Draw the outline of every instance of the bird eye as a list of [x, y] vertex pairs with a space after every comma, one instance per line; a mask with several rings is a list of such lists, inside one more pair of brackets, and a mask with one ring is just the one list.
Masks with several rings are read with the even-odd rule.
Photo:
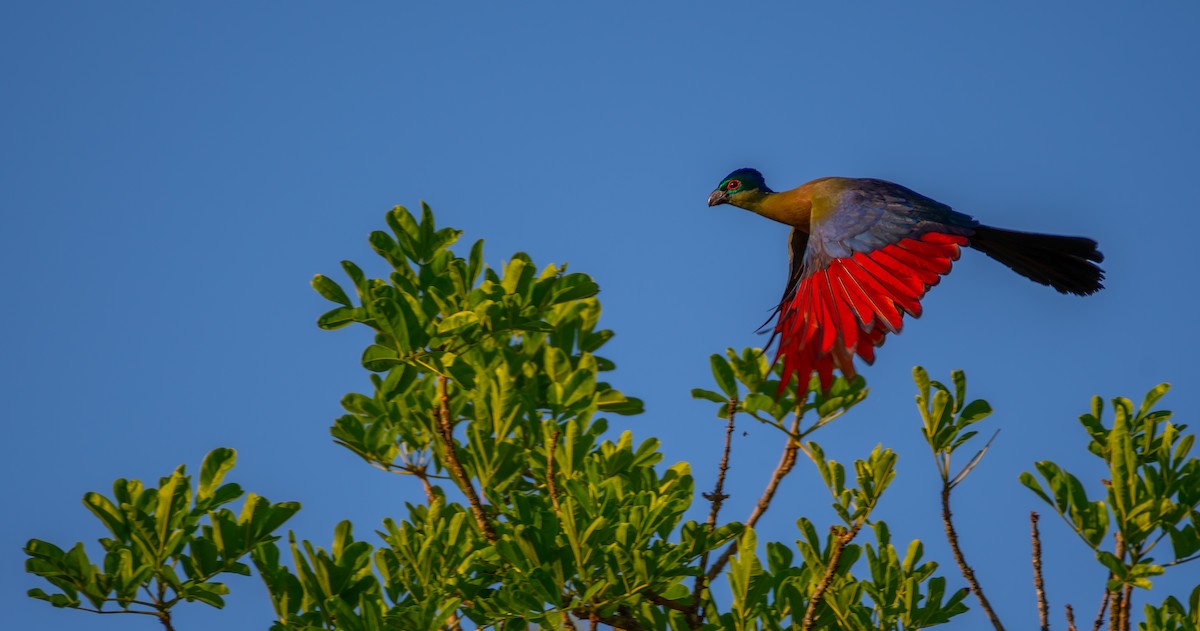
[[726, 185], [726, 189], [731, 191], [737, 189], [741, 187], [741, 181], [734, 179], [728, 181]]

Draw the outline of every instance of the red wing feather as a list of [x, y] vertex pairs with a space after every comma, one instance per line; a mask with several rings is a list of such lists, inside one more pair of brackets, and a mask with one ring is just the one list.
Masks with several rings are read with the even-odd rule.
[[836, 317], [837, 309], [825, 269], [814, 275], [812, 281], [814, 285], [816, 294], [820, 296], [819, 327], [820, 343], [818, 347], [820, 353], [829, 354], [832, 350], [837, 339], [840, 320]]
[[829, 269], [842, 286], [848, 299], [847, 303], [851, 306], [861, 324], [868, 329], [874, 326], [877, 309], [869, 296], [848, 271], [845, 264], [845, 259], [837, 259], [831, 262]]
[[905, 266], [917, 276], [925, 285], [930, 286], [936, 285], [940, 280], [940, 274], [945, 272], [939, 272], [940, 266], [936, 266], [930, 262], [901, 247], [894, 247], [879, 251], [881, 255], [885, 254], [901, 265]]
[[846, 258], [846, 270], [867, 294], [876, 308], [877, 321], [883, 324], [893, 332], [898, 332], [902, 322], [902, 315], [895, 305], [896, 300], [891, 294], [862, 264], [859, 259], [866, 259], [865, 255], [855, 254], [854, 256]]
[[[831, 298], [830, 303], [833, 307], [836, 324], [836, 333], [840, 334], [845, 348], [850, 349], [856, 348], [859, 328], [859, 324], [854, 313], [854, 309], [851, 301], [840, 281], [836, 276], [832, 268], [820, 272], [825, 277], [824, 281], [830, 291]], [[823, 338], [822, 348], [826, 347]]]
[[924, 281], [923, 274], [928, 273], [921, 270], [915, 269], [902, 262], [891, 254], [891, 250], [899, 250], [899, 248], [885, 248], [873, 252], [869, 255], [871, 259], [888, 272], [898, 281], [911, 291], [914, 296], [918, 298], [923, 295], [929, 283]]
[[900, 332], [904, 313], [918, 318], [921, 313], [920, 299], [951, 267], [967, 237], [938, 233], [927, 233], [918, 238], [906, 238], [873, 251], [830, 260], [824, 268], [805, 271], [790, 299], [781, 310], [776, 328], [781, 338], [775, 361], [783, 361], [783, 379], [780, 391], [795, 377], [802, 388], [806, 387], [813, 371], [817, 372], [823, 391], [829, 391], [837, 358], [844, 363], [854, 354], [869, 364], [874, 362], [876, 348], [882, 345], [888, 332]]
[[[855, 261], [884, 287], [885, 295], [893, 301], [895, 305], [912, 315], [919, 307], [917, 302], [924, 292], [924, 287], [912, 288], [897, 279], [880, 265], [873, 257], [874, 252], [870, 255], [855, 254]], [[901, 325], [898, 318], [893, 324], [898, 331]]]

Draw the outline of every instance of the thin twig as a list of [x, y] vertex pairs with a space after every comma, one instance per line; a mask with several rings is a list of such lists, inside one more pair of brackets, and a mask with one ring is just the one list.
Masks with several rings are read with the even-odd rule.
[[1197, 554], [1190, 557], [1175, 560], [1170, 562], [1164, 563], [1162, 565], [1164, 568], [1182, 564], [1200, 559], [1200, 554]]
[[491, 543], [495, 543], [498, 538], [493, 526], [487, 517], [482, 504], [457, 456], [454, 446], [452, 425], [450, 415], [447, 391], [447, 378], [439, 374], [437, 384], [439, 399], [439, 408], [437, 412], [437, 426], [443, 442], [445, 460], [448, 468], [454, 480], [466, 497], [479, 527], [487, 540]]
[[[1104, 620], [1106, 611], [1110, 603], [1111, 594], [1106, 587], [1099, 611], [1093, 625], [1092, 631], [1100, 631]], [[1109, 579], [1110, 581], [1113, 575], [1110, 572]]]
[[807, 606], [802, 622], [802, 631], [810, 631], [815, 623], [817, 607], [821, 604], [824, 595], [831, 585], [835, 577], [838, 564], [846, 546], [852, 541], [864, 522], [860, 521], [855, 523], [851, 529], [847, 530], [839, 526], [832, 529], [835, 535], [834, 547], [824, 573]]
[[175, 631], [172, 623], [170, 613], [168, 610], [160, 611], [159, 619], [162, 624], [167, 631]]
[[649, 601], [672, 610], [681, 612], [687, 614], [691, 613], [691, 606], [680, 602], [674, 601], [653, 592], [644, 592], [644, 596]]
[[942, 503], [942, 518], [948, 541], [960, 570], [972, 591], [977, 597], [983, 609], [997, 631], [1005, 631], [1002, 623], [992, 608], [976, 578], [973, 571], [967, 563], [959, 545], [957, 534], [953, 525], [950, 504], [951, 485], [947, 482], [943, 484], [941, 497]]
[[405, 463], [401, 464], [388, 463], [367, 458], [368, 464], [382, 471], [399, 475], [421, 475], [417, 472], [423, 472], [426, 477], [432, 479], [439, 479], [450, 480], [450, 476], [444, 476], [428, 473], [425, 465], [414, 465]]
[[[752, 528], [767, 510], [782, 480], [794, 468], [800, 444], [796, 438], [790, 438], [785, 445], [780, 461], [764, 491], [744, 525], [748, 528]], [[738, 544], [734, 542], [724, 551], [707, 573], [707, 580], [711, 581], [717, 576], [735, 552]], [[790, 434], [795, 436], [798, 431], [802, 415], [802, 411], [797, 411], [792, 423]]]
[[561, 627], [566, 630], [572, 631], [576, 631], [576, 627], [570, 616], [569, 612], [565, 611], [561, 612], [563, 622]]
[[428, 504], [432, 505], [436, 499], [433, 488], [429, 480], [429, 475], [427, 474], [424, 466], [412, 468], [411, 474], [415, 476], [421, 481]]
[[1068, 622], [1068, 631], [1077, 631], [1077, 629], [1075, 621], [1073, 607], [1069, 604], [1065, 605], [1067, 624]]
[[1039, 514], [1031, 511], [1030, 516], [1032, 548], [1032, 562], [1034, 574], [1034, 581], [1041, 631], [1049, 631], [1048, 612], [1048, 604], [1045, 591], [1042, 570], [1042, 557], [1040, 537], [1038, 527]]
[[[1122, 594], [1119, 588], [1115, 590], [1107, 590], [1110, 595], [1109, 601], [1110, 605], [1109, 626], [1110, 631], [1121, 631], [1121, 621], [1126, 605], [1122, 600]], [[1124, 562], [1125, 549], [1123, 537], [1119, 531], [1114, 534], [1114, 554], [1119, 562]], [[1111, 572], [1108, 581], [1113, 581], [1114, 577]]]
[[[724, 501], [729, 496], [723, 493], [724, 484], [729, 464], [732, 437], [735, 427], [735, 415], [738, 405], [738, 401], [736, 396], [729, 401], [728, 410], [728, 417], [721, 460], [718, 469], [718, 474], [713, 493], [704, 495], [711, 503], [711, 508], [706, 522], [706, 537], [711, 536], [715, 529], [718, 516]], [[706, 549], [702, 554], [699, 565], [700, 571], [695, 580], [692, 598], [692, 608], [688, 615], [689, 626], [693, 629], [699, 629], [703, 623], [703, 613], [701, 597], [706, 585], [708, 560], [710, 551]]]
[[[102, 610], [81, 606], [73, 608], [77, 610], [98, 614], [129, 614], [148, 615], [157, 617], [161, 616], [159, 611], [143, 611], [131, 609], [111, 610]], [[104, 602], [113, 602], [117, 599], [109, 599]]]

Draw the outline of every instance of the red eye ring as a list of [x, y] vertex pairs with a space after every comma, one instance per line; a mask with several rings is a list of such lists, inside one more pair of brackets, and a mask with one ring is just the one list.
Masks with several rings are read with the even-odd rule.
[[737, 189], [741, 187], [741, 181], [734, 179], [728, 181], [726, 185], [726, 189], [731, 191]]

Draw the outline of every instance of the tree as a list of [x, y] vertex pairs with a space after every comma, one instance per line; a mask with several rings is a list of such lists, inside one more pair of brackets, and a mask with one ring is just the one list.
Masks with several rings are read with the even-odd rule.
[[[615, 364], [597, 353], [613, 334], [599, 327], [598, 288], [590, 277], [551, 265], [540, 269], [519, 252], [501, 270], [484, 266], [481, 240], [462, 258], [450, 250], [461, 232], [437, 226], [424, 205], [419, 219], [400, 206], [386, 215], [390, 232], [372, 232], [370, 245], [393, 269], [386, 279], [370, 278], [349, 260], [342, 263], [354, 297], [327, 276], [316, 275], [312, 287], [336, 306], [317, 321], [325, 329], [364, 324], [376, 334], [362, 355], [374, 392], [348, 394], [331, 432], [334, 440], [375, 468], [420, 481], [426, 502], [408, 505], [404, 518], [384, 521], [376, 543], [355, 540], [350, 522], [339, 523], [328, 551], [290, 535], [285, 552], [274, 533], [300, 506], [249, 496], [240, 518], [221, 506], [242, 495], [239, 486], [220, 483], [233, 464], [232, 450], [216, 450], [205, 459], [196, 491], [181, 467], [152, 490], [135, 481], [117, 480], [112, 499], [89, 493], [84, 502], [109, 530], [102, 570], [91, 563], [81, 542], [67, 551], [40, 540], [29, 541], [27, 571], [47, 579], [58, 591], [29, 590], [57, 607], [153, 615], [171, 629], [170, 609], [186, 600], [220, 607], [226, 587], [212, 580], [223, 572], [248, 573], [247, 555], [268, 588], [279, 629], [497, 629], [607, 627], [623, 629], [917, 629], [944, 623], [966, 612], [971, 591], [997, 629], [1002, 627], [957, 543], [950, 507], [951, 491], [984, 458], [986, 444], [957, 472], [950, 457], [976, 437], [975, 425], [991, 413], [987, 402], [966, 400], [966, 376], [955, 371], [949, 387], [915, 369], [918, 410], [942, 480], [943, 519], [956, 562], [971, 587], [951, 592], [918, 540], [899, 550], [875, 507], [895, 475], [896, 454], [880, 445], [848, 467], [827, 457], [813, 437], [868, 396], [864, 380], [838, 380], [826, 395], [814, 383], [780, 389], [778, 375], [760, 349], [729, 350], [710, 359], [716, 390], [695, 389], [692, 396], [712, 402], [726, 425], [725, 450], [714, 490], [701, 494], [709, 509], [705, 523], [683, 519], [697, 496], [687, 462], [664, 467], [655, 437], [637, 442], [628, 430], [611, 439], [606, 415], [641, 414], [642, 404], [601, 379]], [[1021, 480], [1065, 518], [1109, 572], [1100, 618], [1110, 612], [1110, 629], [1129, 629], [1134, 588], [1150, 589], [1150, 577], [1196, 558], [1200, 545], [1200, 463], [1188, 454], [1195, 438], [1169, 422], [1170, 413], [1151, 409], [1168, 387], [1153, 389], [1135, 415], [1130, 401], [1116, 398], [1114, 425], [1104, 427], [1098, 398], [1083, 419], [1089, 450], [1108, 463], [1112, 477], [1104, 500], [1090, 500], [1079, 481], [1053, 463], [1041, 462]], [[779, 430], [782, 456], [754, 511], [743, 523], [721, 518], [730, 441], [738, 416]], [[754, 529], [801, 453], [813, 462], [831, 495], [839, 523], [824, 528], [801, 515], [797, 544], [759, 543]], [[1200, 627], [1199, 586], [1185, 604], [1173, 598], [1145, 611], [1147, 631]], [[1170, 561], [1156, 564], [1149, 553], [1164, 540], [1171, 545]], [[1049, 625], [1039, 573], [1036, 580], [1044, 628]], [[1034, 564], [1039, 567], [1037, 523], [1033, 516]]]

